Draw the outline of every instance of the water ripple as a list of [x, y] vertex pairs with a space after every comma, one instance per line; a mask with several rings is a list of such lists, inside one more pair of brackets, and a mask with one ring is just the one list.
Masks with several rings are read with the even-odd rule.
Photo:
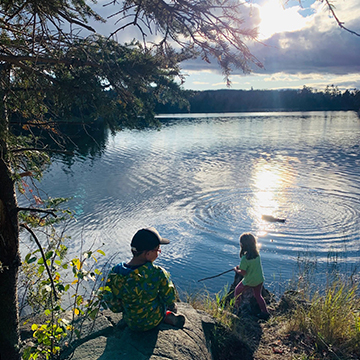
[[[324, 262], [341, 257], [356, 267], [360, 258], [359, 228], [360, 206], [360, 179], [358, 169], [360, 165], [360, 123], [355, 113], [347, 112], [310, 113], [261, 113], [243, 114], [182, 116], [185, 120], [173, 119], [166, 123], [161, 130], [124, 131], [109, 139], [101, 156], [69, 161], [62, 159], [54, 162], [45, 175], [41, 187], [53, 197], [74, 197], [68, 204], [76, 213], [76, 221], [69, 226], [70, 246], [77, 255], [81, 238], [86, 246], [97, 240], [104, 244], [106, 254], [120, 253], [122, 259], [131, 256], [129, 245], [130, 239], [137, 229], [144, 226], [155, 226], [171, 240], [157, 261], [169, 269], [175, 281], [183, 286], [192, 286], [197, 279], [221, 272], [238, 263], [239, 236], [242, 232], [250, 231], [258, 235], [265, 273], [279, 273], [287, 279], [293, 275], [300, 254], [306, 253]], [[286, 219], [286, 223], [266, 222], [260, 217], [264, 214]], [[215, 291], [222, 289], [223, 281], [218, 279], [208, 284]]]

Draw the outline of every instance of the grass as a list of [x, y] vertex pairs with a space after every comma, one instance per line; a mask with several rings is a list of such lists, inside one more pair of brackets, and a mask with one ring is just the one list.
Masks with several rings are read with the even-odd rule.
[[[246, 348], [246, 354], [250, 357], [244, 356], [244, 359], [264, 360], [279, 359], [276, 353], [279, 349], [283, 352], [282, 359], [301, 360], [317, 360], [321, 359], [334, 360], [341, 360], [360, 359], [360, 299], [358, 289], [354, 283], [347, 283], [335, 277], [322, 291], [307, 291], [302, 282], [300, 288], [284, 293], [291, 298], [287, 309], [281, 308], [280, 301], [275, 305], [271, 318], [267, 323], [259, 322], [253, 317], [238, 317], [233, 315], [233, 303], [224, 300], [227, 293], [227, 288], [214, 296], [204, 292], [188, 295], [186, 300], [195, 308], [205, 311], [214, 317], [222, 331], [214, 335], [220, 352], [230, 344], [225, 337], [231, 338], [231, 344], [237, 338], [242, 347]], [[282, 343], [279, 348], [274, 348], [273, 344]], [[232, 355], [228, 354], [227, 360], [232, 360]]]
[[224, 300], [228, 292], [228, 288], [226, 285], [223, 290], [215, 295], [215, 299], [209, 292], [202, 290], [201, 292], [197, 292], [190, 294], [185, 294], [185, 301], [191, 305], [196, 309], [204, 311], [211, 315], [217, 322], [229, 330], [233, 331], [235, 324], [235, 320], [236, 318], [233, 314], [233, 309], [234, 301], [232, 300], [228, 302]]
[[313, 296], [308, 306], [297, 306], [288, 320], [288, 330], [297, 331], [305, 334], [313, 339], [315, 348], [320, 354], [329, 353], [330, 357], [337, 359], [351, 359], [353, 355], [360, 356], [360, 299], [356, 292], [357, 290], [356, 286], [342, 283], [336, 280], [326, 288], [324, 293], [316, 292]]

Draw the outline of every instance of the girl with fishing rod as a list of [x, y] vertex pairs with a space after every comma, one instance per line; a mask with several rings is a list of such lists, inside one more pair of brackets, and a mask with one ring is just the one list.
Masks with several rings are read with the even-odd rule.
[[240, 264], [232, 269], [237, 273], [240, 274], [244, 277], [236, 287], [234, 292], [235, 300], [235, 307], [238, 309], [241, 301], [241, 295], [246, 289], [250, 288], [253, 290], [254, 296], [259, 306], [261, 311], [258, 317], [262, 319], [268, 319], [270, 315], [267, 309], [265, 301], [261, 294], [264, 278], [260, 255], [258, 250], [255, 236], [250, 233], [243, 233], [240, 237]]

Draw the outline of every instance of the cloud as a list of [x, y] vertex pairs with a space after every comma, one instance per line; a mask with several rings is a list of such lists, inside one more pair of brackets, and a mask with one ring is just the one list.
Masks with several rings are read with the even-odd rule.
[[[339, 27], [335, 20], [321, 2], [317, 1], [310, 7], [302, 28], [289, 31], [284, 31], [273, 35], [262, 43], [249, 44], [250, 51], [264, 64], [265, 69], [260, 69], [254, 65], [253, 70], [255, 75], [260, 75], [284, 73], [294, 76], [298, 79], [306, 80], [319, 81], [319, 76], [330, 74], [337, 76], [351, 74], [353, 80], [347, 80], [353, 84], [360, 75], [360, 37], [354, 35]], [[345, 2], [335, 1], [336, 7], [335, 11], [340, 21], [344, 21], [346, 27], [354, 31], [360, 32], [360, 7], [356, 4], [357, 0], [349, 0]], [[221, 74], [215, 59], [210, 65], [198, 59], [183, 63], [183, 69], [188, 70], [199, 71], [206, 68], [216, 74]], [[253, 24], [256, 25], [259, 18], [258, 8], [254, 6], [253, 13]], [[236, 70], [232, 78], [243, 75], [241, 71]], [[301, 9], [297, 5], [298, 17]], [[296, 16], [293, 8], [292, 15]], [[276, 17], [272, 20], [276, 23]]]
[[[293, 74], [298, 72], [307, 73], [318, 72], [323, 73], [346, 74], [360, 72], [360, 38], [336, 28], [326, 32], [320, 32], [313, 28], [309, 28], [300, 31], [284, 33], [275, 35], [267, 42], [267, 46], [256, 45], [251, 50], [265, 66], [264, 73], [273, 73], [281, 71]], [[255, 73], [263, 73], [263, 71], [258, 70], [254, 67]]]
[[[330, 17], [329, 10], [318, 1], [310, 7], [316, 12], [308, 18], [305, 27], [296, 31], [279, 33], [272, 36], [266, 43], [267, 46], [261, 46], [258, 44], [250, 48], [254, 53], [264, 64], [266, 73], [272, 73], [281, 71], [293, 74], [301, 72], [305, 74], [312, 73], [321, 73], [344, 74], [356, 73], [360, 72], [360, 37], [353, 35], [339, 27], [334, 18]], [[340, 21], [344, 21], [347, 26], [355, 31], [360, 32], [360, 23], [358, 20], [360, 16], [360, 10], [356, 3], [356, 0], [341, 1], [337, 1], [335, 10]], [[261, 72], [254, 68], [257, 73]]]

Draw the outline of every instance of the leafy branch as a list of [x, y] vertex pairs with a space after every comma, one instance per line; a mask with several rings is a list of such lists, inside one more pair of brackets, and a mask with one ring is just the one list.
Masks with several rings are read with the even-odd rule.
[[31, 228], [28, 227], [27, 224], [20, 224], [20, 226], [26, 229], [31, 235], [34, 239], [40, 251], [43, 261], [45, 267], [48, 274], [51, 285], [52, 288], [55, 301], [57, 301], [59, 298], [56, 291], [55, 286], [50, 269], [49, 268], [47, 262], [48, 259], [47, 259], [43, 249], [36, 235]]
[[15, 210], [20, 211], [24, 211], [39, 212], [48, 214], [54, 216], [56, 219], [57, 215], [53, 212], [57, 210], [55, 209], [46, 209], [30, 208], [19, 207]]

